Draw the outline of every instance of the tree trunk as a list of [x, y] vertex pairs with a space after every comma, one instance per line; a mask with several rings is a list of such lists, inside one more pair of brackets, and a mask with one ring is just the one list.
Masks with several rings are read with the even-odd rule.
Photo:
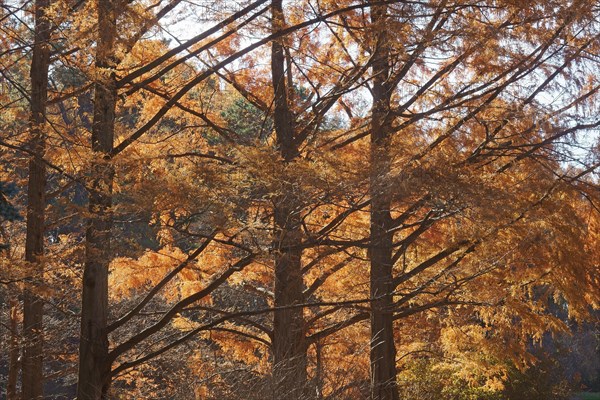
[[323, 394], [323, 385], [324, 387], [323, 372], [324, 367], [323, 365], [322, 356], [323, 346], [320, 340], [315, 341], [315, 370], [316, 399], [321, 400], [325, 398]]
[[[284, 194], [277, 198], [274, 205], [275, 301], [275, 307], [284, 307], [305, 302], [303, 292], [304, 287], [301, 262], [302, 250], [298, 245], [302, 238], [300, 208], [297, 203], [298, 195], [293, 185], [289, 184], [283, 190]], [[296, 400], [304, 398], [307, 387], [307, 348], [303, 310], [299, 307], [276, 311], [274, 315], [273, 354], [274, 398]], [[285, 163], [291, 162], [298, 154], [297, 146], [294, 142], [294, 126], [292, 114], [289, 108], [285, 68], [285, 52], [281, 42], [275, 40], [272, 45], [272, 58], [271, 62], [274, 93], [274, 122], [278, 148]], [[285, 23], [281, 0], [273, 0], [272, 5], [273, 31], [281, 30]]]
[[36, 287], [43, 282], [43, 269], [44, 237], [46, 173], [43, 160], [45, 145], [44, 128], [46, 112], [49, 60], [50, 23], [44, 14], [49, 5], [49, 0], [36, 0], [35, 5], [35, 17], [34, 40], [30, 73], [31, 85], [30, 117], [31, 135], [30, 147], [33, 153], [29, 161], [28, 196], [25, 253], [25, 260], [31, 265], [24, 289], [23, 329], [24, 343], [22, 365], [22, 392], [24, 400], [43, 399], [43, 302], [36, 294]]
[[[273, 349], [273, 373], [275, 381], [275, 398], [295, 400], [304, 398], [302, 393], [307, 389], [307, 348], [305, 336], [305, 326], [302, 308], [298, 307], [276, 311], [274, 316]], [[304, 303], [303, 288], [303, 281], [301, 269], [301, 251], [288, 249], [300, 242], [300, 232], [297, 212], [285, 206], [285, 200], [282, 195], [278, 200], [275, 209], [275, 307], [283, 307]]]
[[19, 346], [18, 323], [18, 300], [11, 298], [10, 303], [11, 305], [9, 319], [10, 331], [9, 354], [9, 359], [7, 383], [6, 400], [18, 400], [17, 391], [17, 386], [19, 366]]
[[393, 241], [390, 192], [385, 181], [390, 171], [390, 163], [389, 148], [391, 136], [391, 127], [389, 120], [391, 89], [388, 82], [389, 72], [389, 42], [386, 32], [386, 21], [387, 7], [383, 5], [371, 6], [371, 21], [376, 37], [373, 67], [373, 99], [371, 129], [371, 163], [370, 188], [372, 201], [370, 215], [370, 294], [372, 299], [371, 306], [371, 349], [370, 353], [371, 371], [371, 400], [399, 400], [396, 379], [396, 366], [395, 361], [396, 353], [393, 328], [393, 263], [392, 259], [393, 249]]
[[116, 18], [117, 0], [97, 0], [98, 28], [99, 32], [96, 57], [97, 79], [95, 86], [95, 96], [92, 132], [92, 148], [95, 158], [91, 167], [91, 177], [89, 199], [89, 216], [87, 224], [81, 317], [81, 333], [79, 359], [79, 376], [77, 394], [79, 400], [106, 398], [110, 382], [110, 365], [108, 354], [108, 336], [107, 327], [108, 305], [108, 267], [112, 257], [110, 238], [112, 226], [112, 192], [114, 172], [109, 155], [113, 148], [116, 98], [116, 84], [114, 48], [116, 33]]

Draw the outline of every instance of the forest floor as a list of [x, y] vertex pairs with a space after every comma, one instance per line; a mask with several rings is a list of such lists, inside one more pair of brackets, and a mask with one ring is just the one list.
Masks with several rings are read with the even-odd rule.
[[572, 398], [572, 400], [600, 400], [600, 392], [581, 392], [583, 393], [579, 393]]

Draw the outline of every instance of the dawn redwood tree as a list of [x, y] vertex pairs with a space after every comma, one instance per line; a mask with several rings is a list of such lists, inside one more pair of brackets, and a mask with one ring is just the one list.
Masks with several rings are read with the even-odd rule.
[[[597, 34], [592, 9], [580, 2], [565, 5], [562, 13], [541, 3], [533, 7], [555, 22], [531, 37], [521, 36], [536, 20], [523, 13], [523, 8], [508, 2], [501, 11], [454, 2], [443, 1], [419, 4], [372, 5], [370, 12], [371, 24], [365, 42], [371, 39], [373, 63], [370, 89], [373, 100], [369, 135], [371, 139], [371, 222], [370, 246], [371, 278], [371, 373], [373, 398], [397, 399], [394, 321], [433, 308], [447, 307], [453, 303], [464, 304], [477, 303], [475, 295], [460, 297], [468, 281], [484, 281], [491, 271], [472, 269], [472, 252], [484, 258], [499, 232], [516, 231], [526, 216], [541, 208], [552, 214], [544, 204], [549, 193], [557, 191], [555, 182], [545, 180], [547, 195], [528, 205], [512, 200], [503, 200], [504, 223], [493, 222], [477, 204], [476, 197], [497, 197], [495, 185], [507, 178], [507, 169], [527, 170], [530, 157], [544, 160], [543, 168], [559, 169], [549, 151], [561, 154], [554, 142], [570, 133], [592, 129], [599, 123], [595, 120], [570, 120], [571, 126], [556, 126], [542, 134], [543, 140], [531, 135], [535, 125], [521, 126], [515, 114], [524, 121], [539, 118], [550, 119], [596, 94], [597, 87], [595, 83], [562, 100], [565, 108], [548, 111], [540, 98], [560, 85], [558, 77], [574, 70], [579, 56], [591, 50]], [[465, 230], [466, 224], [461, 218], [467, 211], [481, 218], [478, 223], [497, 233], [484, 235], [475, 230], [472, 236], [455, 235], [456, 239], [410, 268], [405, 263], [411, 259], [411, 248], [417, 249], [430, 235], [451, 228], [442, 221], [457, 221]], [[482, 182], [467, 196], [466, 183], [494, 165], [496, 169], [489, 172], [490, 182]], [[561, 178], [576, 181], [597, 167], [587, 164], [579, 177]], [[435, 170], [445, 170], [444, 162], [451, 166], [442, 180], [437, 180]], [[487, 19], [492, 22], [470, 30], [471, 22]], [[542, 72], [547, 62], [557, 62], [554, 72]], [[335, 147], [340, 148], [366, 135], [362, 133]], [[393, 38], [385, 33], [392, 26], [401, 33]], [[531, 51], [527, 52], [517, 44], [530, 41]], [[481, 49], [485, 49], [490, 70], [481, 59]], [[581, 36], [569, 43], [572, 30]], [[499, 60], [511, 56], [511, 63], [494, 61]], [[598, 67], [593, 61], [586, 66], [593, 70]], [[449, 273], [455, 279], [454, 283], [446, 280]], [[518, 92], [517, 100], [507, 98]], [[429, 57], [445, 61], [429, 62]], [[515, 234], [514, 239], [528, 241]], [[502, 220], [499, 208], [496, 219]]]
[[117, 97], [115, 44], [117, 32], [117, 15], [123, 4], [120, 0], [96, 1], [98, 36], [96, 51], [96, 76], [94, 84], [94, 110], [91, 139], [94, 158], [90, 170], [89, 201], [88, 205], [90, 216], [87, 223], [81, 311], [81, 328], [77, 395], [78, 399], [95, 399], [106, 398], [110, 381], [110, 365], [108, 357], [109, 345], [107, 331], [108, 309], [108, 267], [111, 260], [112, 198], [114, 171], [110, 158], [114, 143], [115, 112]]
[[[271, 2], [272, 24], [265, 38], [257, 44], [272, 42], [268, 84], [273, 88], [273, 98], [269, 99], [255, 87], [253, 93], [239, 84], [249, 79], [241, 73], [234, 77], [225, 68], [225, 73], [217, 73], [248, 101], [264, 111], [269, 111], [265, 105], [271, 103], [274, 126], [274, 138], [277, 160], [273, 160], [277, 172], [264, 180], [281, 179], [275, 186], [268, 187], [268, 182], [256, 181], [257, 188], [267, 186], [272, 196], [272, 207], [264, 212], [273, 216], [274, 225], [270, 227], [275, 290], [272, 297], [275, 304], [273, 328], [271, 333], [273, 361], [272, 368], [274, 395], [278, 398], [308, 396], [307, 346], [343, 327], [338, 324], [323, 331], [309, 332], [304, 319], [306, 295], [314, 294], [326, 279], [346, 264], [340, 262], [305, 288], [305, 273], [319, 264], [327, 256], [317, 253], [312, 261], [302, 260], [303, 249], [327, 245], [326, 236], [345, 218], [342, 210], [330, 225], [310, 233], [304, 223], [310, 217], [310, 196], [331, 197], [333, 191], [327, 186], [340, 187], [339, 177], [333, 174], [331, 183], [325, 180], [318, 183], [319, 187], [311, 187], [312, 193], [304, 193], [303, 188], [319, 180], [326, 171], [310, 171], [310, 160], [301, 148], [311, 145], [322, 129], [326, 114], [343, 94], [350, 92], [367, 67], [360, 65], [345, 64], [336, 59], [327, 59], [332, 55], [325, 47], [320, 55], [323, 65], [316, 63], [315, 70], [323, 69], [331, 71], [332, 77], [313, 74], [309, 66], [304, 70], [302, 57], [310, 61], [314, 56], [314, 42], [305, 40], [304, 32], [324, 18], [318, 14], [312, 19], [305, 18], [295, 19], [296, 25], [287, 25], [284, 13], [298, 17], [291, 9], [284, 9], [281, 2]], [[333, 7], [333, 12], [321, 11], [330, 18], [364, 7], [356, 4], [351, 7]], [[239, 163], [242, 170], [249, 156], [245, 147], [250, 145], [247, 138], [239, 142]], [[212, 127], [224, 136], [237, 134], [212, 123]], [[214, 65], [205, 64], [215, 70], [228, 66], [215, 57]], [[259, 86], [261, 76], [255, 73], [249, 84]], [[288, 43], [296, 39], [303, 45], [298, 49]], [[246, 52], [248, 47], [232, 55], [228, 60]], [[258, 176], [264, 176], [265, 171], [257, 171]], [[261, 144], [250, 142], [253, 147]], [[270, 151], [273, 144], [266, 144]], [[201, 74], [195, 81], [200, 82]], [[330, 40], [338, 40], [330, 35]], [[268, 169], [271, 164], [264, 163]]]
[[50, 42], [51, 26], [48, 14], [51, 0], [36, 0], [34, 4], [34, 36], [30, 74], [31, 87], [30, 108], [30, 127], [31, 131], [30, 148], [32, 154], [29, 161], [28, 172], [25, 260], [30, 263], [29, 274], [25, 282], [23, 302], [23, 337], [22, 380], [23, 400], [43, 399], [43, 301], [36, 292], [43, 280], [44, 268], [43, 268], [45, 221], [46, 166], [44, 162], [46, 118], [46, 111], [48, 95], [48, 73], [50, 61]]
[[[113, 226], [113, 188], [115, 176], [114, 159], [139, 138], [153, 128], [167, 112], [177, 107], [186, 109], [178, 101], [188, 92], [211, 75], [212, 71], [201, 73], [178, 89], [149, 121], [143, 121], [139, 128], [115, 146], [116, 105], [118, 91], [131, 84], [129, 91], [124, 93], [125, 98], [146, 87], [152, 95], [162, 95], [148, 84], [165, 75], [190, 57], [181, 53], [248, 14], [267, 0], [258, 1], [235, 13], [176, 48], [170, 50], [123, 76], [117, 77], [117, 68], [127, 54], [158, 20], [174, 9], [182, 0], [173, 0], [159, 9], [153, 17], [135, 18], [140, 23], [132, 28], [130, 37], [123, 37], [116, 26], [124, 20], [125, 11], [129, 11], [124, 2], [116, 0], [107, 2], [99, 1], [95, 3], [97, 29], [94, 92], [94, 106], [91, 138], [93, 155], [90, 168], [87, 188], [89, 193], [88, 220], [86, 232], [85, 259], [83, 285], [78, 390], [78, 398], [85, 399], [106, 398], [114, 376], [162, 353], [191, 337], [192, 333], [168, 343], [145, 357], [132, 361], [123, 361], [113, 369], [115, 361], [158, 332], [171, 322], [182, 309], [204, 298], [236, 272], [249, 263], [253, 256], [243, 257], [220, 274], [202, 290], [195, 292], [175, 303], [164, 316], [130, 337], [114, 344], [114, 348], [109, 351], [109, 335], [136, 317], [145, 306], [194, 259], [206, 249], [212, 238], [207, 235], [205, 241], [190, 256], [171, 271], [142, 297], [137, 305], [123, 315], [119, 316], [109, 324], [108, 283], [109, 266], [113, 257], [111, 250], [111, 237]], [[224, 33], [213, 42], [200, 50], [205, 50], [230, 35], [231, 31]], [[147, 73], [151, 74], [140, 84], [133, 80]], [[194, 118], [202, 114], [190, 110]], [[150, 6], [144, 12], [152, 11], [154, 7]], [[246, 52], [257, 46], [250, 46]], [[251, 17], [262, 14], [264, 10]]]
[[[328, 21], [324, 25], [313, 28], [311, 23], [307, 29], [315, 29], [313, 38], [306, 38], [306, 30], [290, 31], [289, 36], [273, 40], [271, 50], [271, 73], [273, 89], [273, 114], [275, 141], [281, 160], [280, 170], [296, 169], [312, 176], [303, 176], [299, 173], [286, 177], [285, 173], [281, 175], [282, 182], [273, 203], [274, 299], [275, 310], [272, 336], [274, 397], [294, 399], [313, 396], [313, 382], [308, 381], [308, 348], [358, 319], [352, 318], [345, 322], [336, 321], [332, 326], [320, 320], [340, 310], [340, 306], [318, 311], [319, 300], [314, 295], [325, 282], [347, 265], [350, 258], [341, 261], [334, 256], [352, 246], [344, 241], [338, 242], [330, 237], [350, 213], [348, 209], [340, 209], [332, 205], [338, 202], [344, 202], [346, 193], [340, 192], [335, 188], [348, 184], [347, 177], [335, 170], [336, 162], [327, 158], [313, 167], [310, 151], [326, 141], [331, 133], [324, 126], [330, 111], [345, 94], [352, 93], [369, 65], [348, 63], [343, 45], [332, 26], [338, 19], [342, 23], [348, 15], [362, 12], [363, 4], [344, 3], [336, 6], [328, 4], [320, 12], [328, 18], [316, 16], [315, 20]], [[284, 15], [285, 11], [298, 22], [297, 10], [302, 8], [301, 3], [284, 10], [281, 0], [271, 2], [273, 33], [288, 28]], [[323, 219], [315, 225], [313, 221], [328, 207], [332, 213], [331, 221], [323, 225]], [[304, 319], [311, 303], [315, 304], [310, 324]], [[331, 44], [319, 49], [319, 37]], [[323, 322], [323, 328], [318, 330], [315, 321]], [[312, 269], [322, 268], [322, 272], [316, 275]], [[312, 204], [310, 196], [314, 196], [317, 204]], [[318, 377], [314, 377], [317, 386], [314, 390], [318, 390]], [[312, 282], [307, 278], [310, 272], [313, 276]], [[315, 168], [325, 168], [319, 171], [310, 171]], [[310, 255], [305, 256], [305, 250], [310, 250]], [[310, 18], [304, 17], [299, 25]]]
[[[302, 248], [296, 244], [302, 242], [301, 221], [301, 206], [294, 200], [298, 198], [297, 188], [291, 183], [283, 186], [283, 192], [274, 200], [274, 228], [273, 232], [275, 263], [274, 278], [275, 282], [274, 295], [274, 307], [287, 307], [304, 303], [304, 283], [302, 269]], [[274, 394], [277, 399], [295, 399], [302, 398], [307, 385], [307, 347], [303, 307], [275, 310], [273, 326], [273, 366]], [[288, 93], [295, 89], [286, 85], [286, 59], [283, 42], [285, 38], [273, 40], [271, 50], [271, 68], [274, 97], [274, 106], [273, 117], [277, 146], [284, 164], [288, 164], [298, 157], [299, 152], [295, 134], [294, 119], [288, 103]], [[273, 30], [274, 34], [285, 26], [285, 22], [281, 0], [273, 0], [271, 4]]]
[[[83, 399], [125, 394], [144, 398], [196, 388], [198, 397], [238, 396], [247, 376], [265, 392], [251, 390], [250, 397], [399, 398], [396, 376], [412, 351], [419, 356], [441, 348], [450, 359], [468, 359], [478, 345], [494, 356], [528, 359], [518, 340], [561, 325], [542, 315], [544, 306], [529, 288], [540, 284], [550, 295], [566, 297], [570, 308], [581, 310], [597, 302], [586, 245], [586, 206], [597, 204], [593, 174], [598, 160], [567, 154], [575, 134], [600, 126], [591, 112], [598, 91], [595, 10], [584, 2], [534, 2], [531, 10], [513, 2], [291, 2], [259, 0], [238, 11], [218, 10], [219, 21], [190, 40], [170, 43], [144, 33], [179, 2], [81, 2], [83, 10], [62, 28], [56, 61], [78, 85], [63, 85], [64, 93], [52, 95], [45, 163], [64, 178], [83, 183], [89, 194], [85, 270], [79, 390]], [[50, 255], [79, 266], [78, 234], [62, 234]], [[231, 104], [231, 91], [258, 110], [232, 125], [223, 114], [223, 105]], [[66, 200], [52, 174], [49, 199]], [[94, 85], [94, 120], [87, 124], [86, 105]], [[193, 372], [184, 389], [171, 386]], [[91, 67], [89, 49], [96, 49], [96, 65]], [[178, 367], [178, 378], [160, 374]], [[17, 139], [3, 139], [19, 152]], [[50, 226], [69, 227], [58, 217]], [[43, 287], [47, 294], [64, 288]], [[79, 271], [65, 278], [79, 280]], [[473, 335], [474, 344], [459, 335]], [[92, 129], [92, 152], [87, 144]], [[97, 13], [96, 19], [79, 18]]]
[[390, 115], [393, 86], [390, 80], [390, 68], [392, 51], [389, 38], [387, 11], [387, 5], [373, 5], [370, 9], [374, 45], [372, 52], [373, 61], [372, 70], [372, 103], [370, 133], [371, 144], [370, 157], [370, 180], [369, 184], [371, 201], [370, 212], [370, 286], [371, 308], [371, 348], [370, 352], [371, 372], [371, 396], [373, 400], [399, 400], [396, 383], [396, 352], [394, 342], [393, 315], [393, 252], [394, 222], [391, 215], [392, 205], [392, 194], [386, 187], [386, 177], [390, 174], [391, 163], [390, 148], [393, 131]]

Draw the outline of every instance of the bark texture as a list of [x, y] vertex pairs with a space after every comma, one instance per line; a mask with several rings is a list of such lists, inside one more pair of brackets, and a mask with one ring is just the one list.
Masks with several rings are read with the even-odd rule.
[[390, 54], [388, 35], [386, 31], [386, 23], [387, 5], [373, 5], [371, 9], [371, 20], [376, 40], [374, 51], [372, 94], [373, 98], [371, 130], [371, 165], [370, 188], [371, 192], [370, 239], [370, 295], [372, 299], [371, 308], [371, 349], [370, 353], [371, 373], [371, 400], [399, 400], [396, 380], [396, 353], [393, 328], [393, 222], [390, 211], [391, 207], [391, 196], [385, 180], [390, 170], [389, 148], [392, 130], [389, 120], [390, 116], [391, 86], [388, 80], [390, 72], [389, 68]]
[[50, 0], [36, 0], [35, 5], [35, 17], [34, 40], [30, 73], [31, 84], [30, 117], [31, 136], [30, 149], [32, 153], [29, 163], [28, 193], [25, 254], [25, 259], [31, 266], [30, 273], [25, 282], [23, 301], [23, 332], [24, 342], [22, 364], [22, 394], [24, 400], [43, 399], [43, 302], [36, 294], [36, 288], [43, 280], [43, 268], [45, 209], [46, 169], [43, 160], [45, 148], [44, 126], [46, 117], [49, 57], [50, 23], [45, 13], [50, 4]]
[[19, 343], [18, 320], [18, 312], [19, 304], [17, 300], [11, 297], [10, 303], [11, 305], [9, 319], [10, 340], [9, 345], [9, 359], [7, 383], [6, 396], [6, 400], [18, 400], [17, 386], [19, 367]]
[[81, 337], [79, 359], [79, 376], [77, 394], [79, 400], [108, 398], [108, 390], [110, 383], [110, 365], [108, 353], [108, 333], [107, 326], [108, 304], [108, 267], [112, 257], [111, 248], [112, 212], [111, 213], [114, 170], [110, 160], [110, 154], [113, 149], [116, 98], [115, 51], [117, 0], [97, 0], [98, 36], [96, 59], [97, 77], [95, 88], [94, 114], [92, 129], [92, 148], [95, 158], [91, 168], [91, 178], [89, 196], [89, 210], [90, 216], [87, 223], [81, 317]]
[[[302, 250], [298, 245], [302, 240], [301, 224], [301, 209], [297, 201], [298, 197], [297, 189], [291, 183], [282, 189], [283, 194], [276, 198], [274, 208], [275, 296], [275, 307], [283, 307], [304, 303], [302, 266], [301, 262]], [[274, 315], [273, 354], [274, 399], [304, 399], [307, 386], [307, 347], [303, 309], [299, 307], [276, 311]], [[298, 156], [298, 149], [294, 139], [294, 127], [293, 116], [288, 105], [290, 88], [286, 88], [285, 53], [282, 42], [275, 40], [272, 45], [272, 58], [271, 62], [274, 91], [274, 122], [278, 148], [285, 163], [291, 162]], [[281, 0], [273, 0], [272, 7], [273, 29], [275, 33], [285, 25]]]

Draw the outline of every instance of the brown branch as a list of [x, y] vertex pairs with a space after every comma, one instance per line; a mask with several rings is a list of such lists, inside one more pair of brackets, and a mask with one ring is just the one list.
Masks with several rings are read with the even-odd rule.
[[205, 297], [211, 293], [228, 279], [233, 274], [241, 270], [252, 262], [254, 258], [254, 254], [250, 254], [237, 262], [228, 268], [211, 282], [203, 289], [179, 301], [170, 308], [161, 319], [149, 327], [136, 334], [110, 351], [108, 360], [113, 361], [119, 356], [132, 349], [138, 344], [159, 331], [169, 323], [181, 310]]
[[[274, 40], [278, 39], [298, 30], [311, 25], [322, 22], [334, 16], [357, 9], [368, 7], [370, 5], [362, 4], [359, 4], [351, 6], [345, 7], [286, 28], [277, 31], [233, 54], [211, 68], [200, 74], [185, 85], [164, 105], [160, 109], [156, 114], [141, 127], [115, 147], [109, 157], [114, 157], [134, 142], [152, 128], [184, 95], [201, 82], [213, 75], [216, 71], [238, 59], [244, 55]], [[385, 4], [395, 2], [393, 1], [384, 1]], [[265, 0], [260, 0], [261, 5]]]
[[107, 327], [107, 331], [111, 332], [123, 325], [134, 317], [153, 299], [156, 294], [192, 261], [196, 259], [208, 246], [211, 242], [217, 232], [213, 232], [203, 243], [182, 262], [170, 272], [146, 294], [142, 300], [131, 310], [127, 313], [113, 322]]
[[[158, 58], [135, 71], [121, 78], [118, 83], [118, 88], [122, 87], [126, 84], [159, 66], [172, 57], [184, 50], [186, 50], [195, 44], [207, 38], [221, 29], [234, 22], [258, 7], [267, 2], [267, 0], [258, 0], [232, 15], [210, 28], [180, 45], [170, 50]], [[195, 51], [170, 64], [169, 69], [163, 68], [160, 75], [154, 76], [152, 80], [156, 79], [177, 65], [196, 55], [199, 51]], [[236, 32], [235, 28], [216, 39], [217, 43]], [[145, 79], [141, 84], [146, 85], [147, 83]], [[213, 39], [211, 45], [215, 44]]]

